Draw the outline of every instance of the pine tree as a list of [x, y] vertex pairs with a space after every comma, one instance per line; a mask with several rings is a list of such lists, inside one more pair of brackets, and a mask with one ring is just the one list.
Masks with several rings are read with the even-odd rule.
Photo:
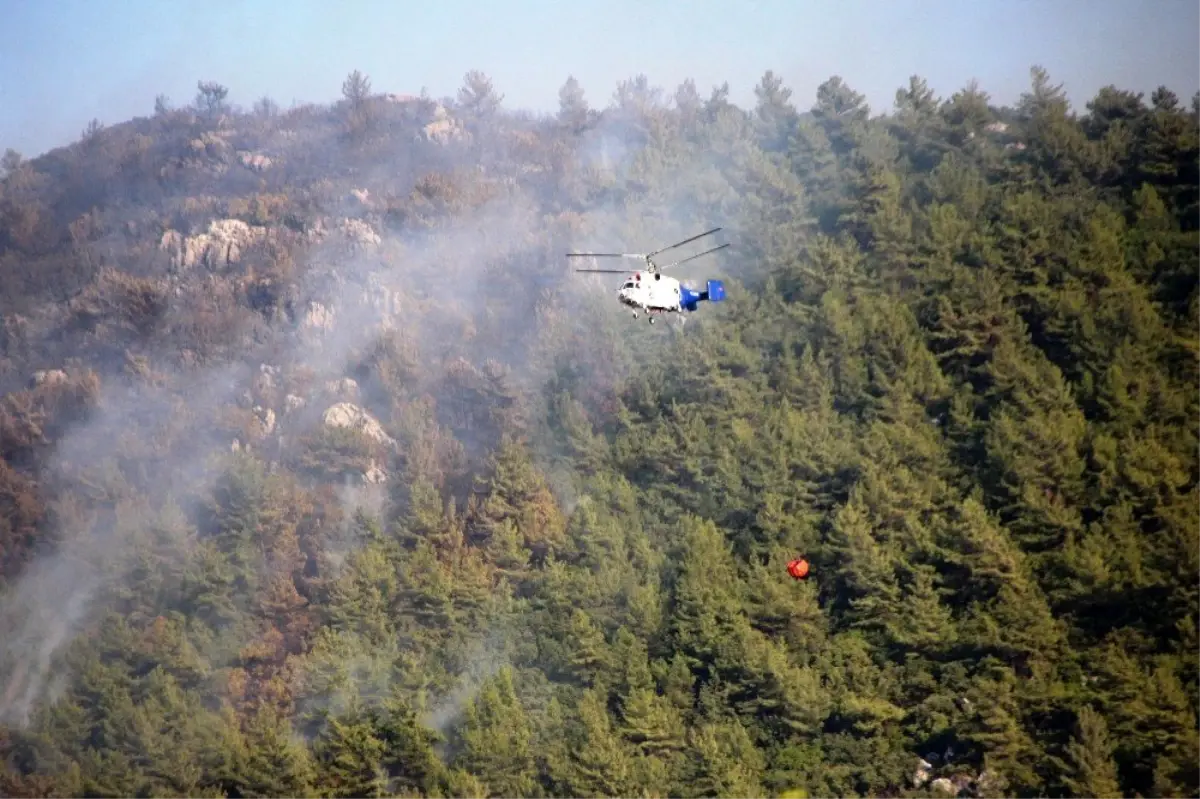
[[332, 718], [317, 748], [317, 757], [320, 768], [321, 792], [336, 797], [382, 797], [388, 795], [387, 774], [384, 766], [385, 744], [375, 736], [371, 727], [365, 720], [342, 720]]
[[313, 791], [317, 775], [308, 749], [293, 739], [290, 724], [268, 709], [261, 709], [251, 717], [244, 732], [245, 746], [238, 763], [235, 780], [239, 794], [246, 797], [287, 795], [296, 797], [316, 795]]
[[590, 688], [580, 699], [577, 709], [577, 727], [564, 782], [568, 788], [567, 795], [582, 796], [627, 796], [633, 793], [633, 760], [627, 747], [614, 730], [602, 694]]
[[1119, 786], [1116, 768], [1112, 759], [1112, 749], [1108, 737], [1108, 731], [1103, 716], [1090, 707], [1084, 706], [1078, 712], [1075, 733], [1066, 749], [1064, 783], [1072, 795], [1095, 797], [1099, 799], [1116, 799], [1124, 795]]
[[531, 746], [533, 734], [526, 712], [514, 689], [512, 670], [505, 668], [488, 681], [473, 702], [467, 707], [458, 735], [461, 741], [458, 748], [457, 765], [475, 775], [487, 788], [489, 797], [532, 796], [536, 785], [536, 767]]

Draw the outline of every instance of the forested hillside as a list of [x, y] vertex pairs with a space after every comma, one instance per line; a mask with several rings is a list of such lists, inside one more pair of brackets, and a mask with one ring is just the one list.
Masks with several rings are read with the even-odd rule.
[[[88, 128], [77, 143], [32, 160], [5, 154], [0, 198], [0, 794], [7, 796], [1197, 796], [1200, 763], [1200, 437], [1200, 100], [1106, 88], [1079, 110], [1041, 68], [1016, 107], [997, 107], [975, 83], [943, 99], [913, 76], [882, 111], [834, 76], [806, 101], [767, 72], [748, 110], [686, 82], [670, 94], [637, 77], [598, 99], [568, 78], [554, 118], [509, 110], [485, 74], [469, 72], [456, 99], [385, 94], [354, 72], [331, 107], [230, 109], [226, 87], [207, 82], [183, 109], [160, 96], [150, 117]], [[683, 280], [726, 279], [730, 297], [677, 323], [649, 326], [616, 305], [613, 280], [573, 273], [566, 250], [649, 250], [718, 225], [731, 247], [681, 268]], [[810, 576], [793, 581], [784, 565], [803, 556]]]

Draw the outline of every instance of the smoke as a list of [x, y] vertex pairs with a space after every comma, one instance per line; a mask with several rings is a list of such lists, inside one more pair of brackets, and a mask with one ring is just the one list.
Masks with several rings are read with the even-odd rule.
[[430, 728], [446, 738], [455, 723], [489, 680], [507, 666], [511, 666], [511, 660], [504, 651], [507, 638], [502, 629], [494, 628], [473, 644], [467, 658], [467, 667], [459, 676], [453, 688], [437, 700], [426, 712], [423, 721]]
[[[517, 382], [534, 387], [540, 375], [530, 361], [540, 307], [564, 314], [570, 327], [598, 318], [591, 304], [611, 302], [610, 288], [577, 280], [561, 257], [564, 247], [645, 250], [692, 235], [696, 219], [726, 222], [713, 218], [727, 201], [691, 197], [699, 173], [714, 178], [718, 156], [666, 164], [640, 163], [645, 133], [633, 134], [624, 123], [600, 124], [575, 143], [575, 167], [610, 174], [613, 191], [590, 202], [577, 235], [546, 210], [561, 205], [534, 181], [516, 182], [499, 170], [483, 171], [480, 181], [492, 187], [493, 197], [431, 229], [399, 235], [384, 230], [377, 211], [362, 214], [381, 236], [379, 244], [348, 250], [331, 217], [329, 242], [310, 251], [300, 281], [299, 296], [332, 312], [333, 324], [310, 330], [277, 323], [249, 349], [274, 363], [309, 369], [316, 386], [345, 375], [348, 366], [384, 329], [398, 328], [414, 338], [427, 374], [443, 359], [464, 351], [475, 360], [496, 356], [514, 367]], [[242, 406], [260, 371], [257, 356], [244, 361], [166, 376], [165, 386], [105, 384], [92, 417], [63, 436], [45, 467], [45, 479], [61, 496], [87, 499], [63, 504], [80, 512], [58, 514], [57, 551], [33, 561], [0, 598], [0, 721], [21, 725], [62, 684], [61, 655], [111, 607], [113, 598], [130, 579], [138, 550], [154, 533], [160, 553], [184, 559], [196, 540], [188, 525], [172, 528], [160, 518], [168, 501], [190, 518], [206, 500], [228, 464], [231, 442], [223, 421], [230, 408]], [[431, 711], [430, 724], [443, 732], [483, 683], [506, 662], [495, 636], [483, 638], [458, 686]], [[127, 452], [150, 453], [144, 480], [132, 493], [115, 462]], [[376, 491], [346, 488], [341, 495], [347, 510], [382, 515], [386, 509]], [[306, 162], [336, 164], [343, 155], [327, 140], [324, 153], [310, 153]], [[621, 181], [639, 169], [652, 183], [630, 195]], [[386, 180], [394, 165], [382, 162], [362, 176], [363, 184]], [[452, 165], [465, 174], [475, 170], [471, 150], [465, 147]], [[204, 274], [184, 276], [181, 291], [205, 291]], [[570, 477], [551, 473], [551, 481], [569, 496]], [[359, 543], [348, 539], [338, 547], [349, 552]], [[162, 348], [156, 366], [175, 355]], [[467, 322], [485, 334], [464, 334]], [[450, 149], [435, 156], [440, 162], [452, 158]]]
[[70, 639], [87, 612], [87, 604], [97, 588], [98, 576], [91, 566], [73, 558], [59, 557], [33, 564], [15, 590], [5, 601], [0, 622], [4, 637], [3, 661], [8, 677], [0, 704], [3, 721], [23, 724], [52, 676], [53, 657]]

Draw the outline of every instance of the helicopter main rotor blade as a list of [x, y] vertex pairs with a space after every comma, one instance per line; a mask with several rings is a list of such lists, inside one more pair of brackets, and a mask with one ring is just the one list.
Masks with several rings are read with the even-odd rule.
[[588, 253], [572, 252], [565, 255], [568, 257], [608, 257], [631, 258], [635, 258], [643, 261], [647, 256], [645, 254], [623, 253]]
[[668, 250], [676, 248], [704, 237], [712, 234], [721, 230], [722, 228], [718, 227], [668, 246], [662, 248], [648, 254], [647, 257], [659, 254]]
[[576, 269], [575, 272], [597, 273], [620, 274], [628, 275], [630, 270], [604, 269]]
[[664, 269], [676, 266], [730, 246], [730, 244], [726, 243], [708, 250], [668, 264], [659, 267], [660, 269]]

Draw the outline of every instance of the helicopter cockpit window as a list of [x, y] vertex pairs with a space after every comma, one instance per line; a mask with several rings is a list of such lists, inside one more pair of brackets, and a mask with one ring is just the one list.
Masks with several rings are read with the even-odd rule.
[[635, 285], [633, 281], [629, 281], [624, 284], [622, 288], [635, 288]]

